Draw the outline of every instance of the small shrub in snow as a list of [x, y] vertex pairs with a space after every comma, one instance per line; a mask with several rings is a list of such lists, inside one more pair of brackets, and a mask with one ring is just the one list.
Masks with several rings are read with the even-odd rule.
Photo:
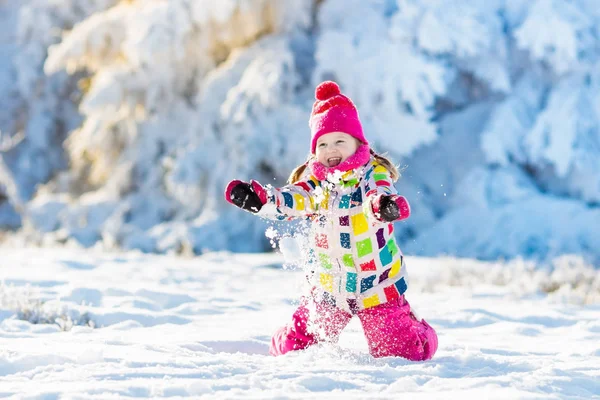
[[63, 331], [68, 331], [74, 326], [88, 326], [93, 328], [96, 326], [89, 313], [70, 308], [67, 304], [54, 300], [48, 301], [39, 299], [34, 296], [29, 288], [12, 287], [4, 284], [0, 284], [0, 309], [7, 309], [15, 312], [15, 318], [22, 320], [27, 321], [33, 324], [55, 324]]
[[597, 270], [578, 256], [562, 256], [553, 260], [546, 266], [523, 260], [514, 260], [507, 263], [501, 262], [492, 263], [466, 259], [446, 259], [440, 263], [438, 271], [436, 259], [430, 259], [432, 269], [437, 273], [424, 275], [416, 274], [410, 281], [426, 292], [433, 292], [447, 286], [459, 286], [469, 288], [475, 288], [482, 285], [509, 286], [516, 295], [524, 295], [534, 293], [544, 293], [557, 300], [571, 303], [584, 304], [600, 303], [600, 275]]

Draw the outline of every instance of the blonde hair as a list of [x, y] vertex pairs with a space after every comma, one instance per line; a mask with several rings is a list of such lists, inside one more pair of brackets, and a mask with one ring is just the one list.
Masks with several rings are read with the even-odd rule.
[[[373, 157], [377, 163], [381, 165], [389, 171], [392, 181], [395, 182], [401, 177], [400, 171], [398, 169], [386, 156], [378, 154], [371, 149], [370, 152]], [[293, 170], [290, 175], [288, 179], [288, 183], [293, 184], [299, 181], [303, 176], [309, 163], [315, 158], [315, 154], [309, 154], [306, 162], [300, 165]]]

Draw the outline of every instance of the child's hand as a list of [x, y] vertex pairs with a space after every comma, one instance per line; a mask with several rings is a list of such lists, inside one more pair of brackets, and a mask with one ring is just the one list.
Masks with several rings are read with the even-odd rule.
[[256, 214], [267, 201], [267, 193], [263, 186], [253, 180], [249, 183], [238, 180], [233, 180], [228, 185], [225, 191], [225, 197], [228, 202], [238, 207]]
[[382, 221], [391, 222], [408, 218], [410, 215], [410, 207], [405, 197], [397, 195], [381, 195], [373, 200], [373, 210], [377, 216], [378, 213]]

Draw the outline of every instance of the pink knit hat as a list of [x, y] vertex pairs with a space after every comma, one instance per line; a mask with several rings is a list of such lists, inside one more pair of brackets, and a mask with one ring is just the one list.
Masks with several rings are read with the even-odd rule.
[[316, 100], [313, 106], [309, 122], [311, 133], [311, 153], [315, 153], [316, 145], [317, 141], [322, 135], [333, 132], [343, 132], [349, 134], [363, 143], [368, 145], [368, 142], [364, 136], [357, 110], [351, 99], [341, 93], [339, 86], [334, 81], [325, 81], [318, 85], [315, 91]]

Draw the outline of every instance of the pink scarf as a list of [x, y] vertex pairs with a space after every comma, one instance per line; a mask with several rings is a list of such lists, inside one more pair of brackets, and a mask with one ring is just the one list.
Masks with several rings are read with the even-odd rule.
[[370, 147], [366, 144], [362, 144], [353, 155], [335, 167], [327, 167], [315, 159], [311, 160], [309, 163], [309, 167], [313, 175], [320, 181], [325, 180], [329, 174], [332, 174], [336, 171], [345, 172], [359, 167], [366, 164], [370, 159]]

